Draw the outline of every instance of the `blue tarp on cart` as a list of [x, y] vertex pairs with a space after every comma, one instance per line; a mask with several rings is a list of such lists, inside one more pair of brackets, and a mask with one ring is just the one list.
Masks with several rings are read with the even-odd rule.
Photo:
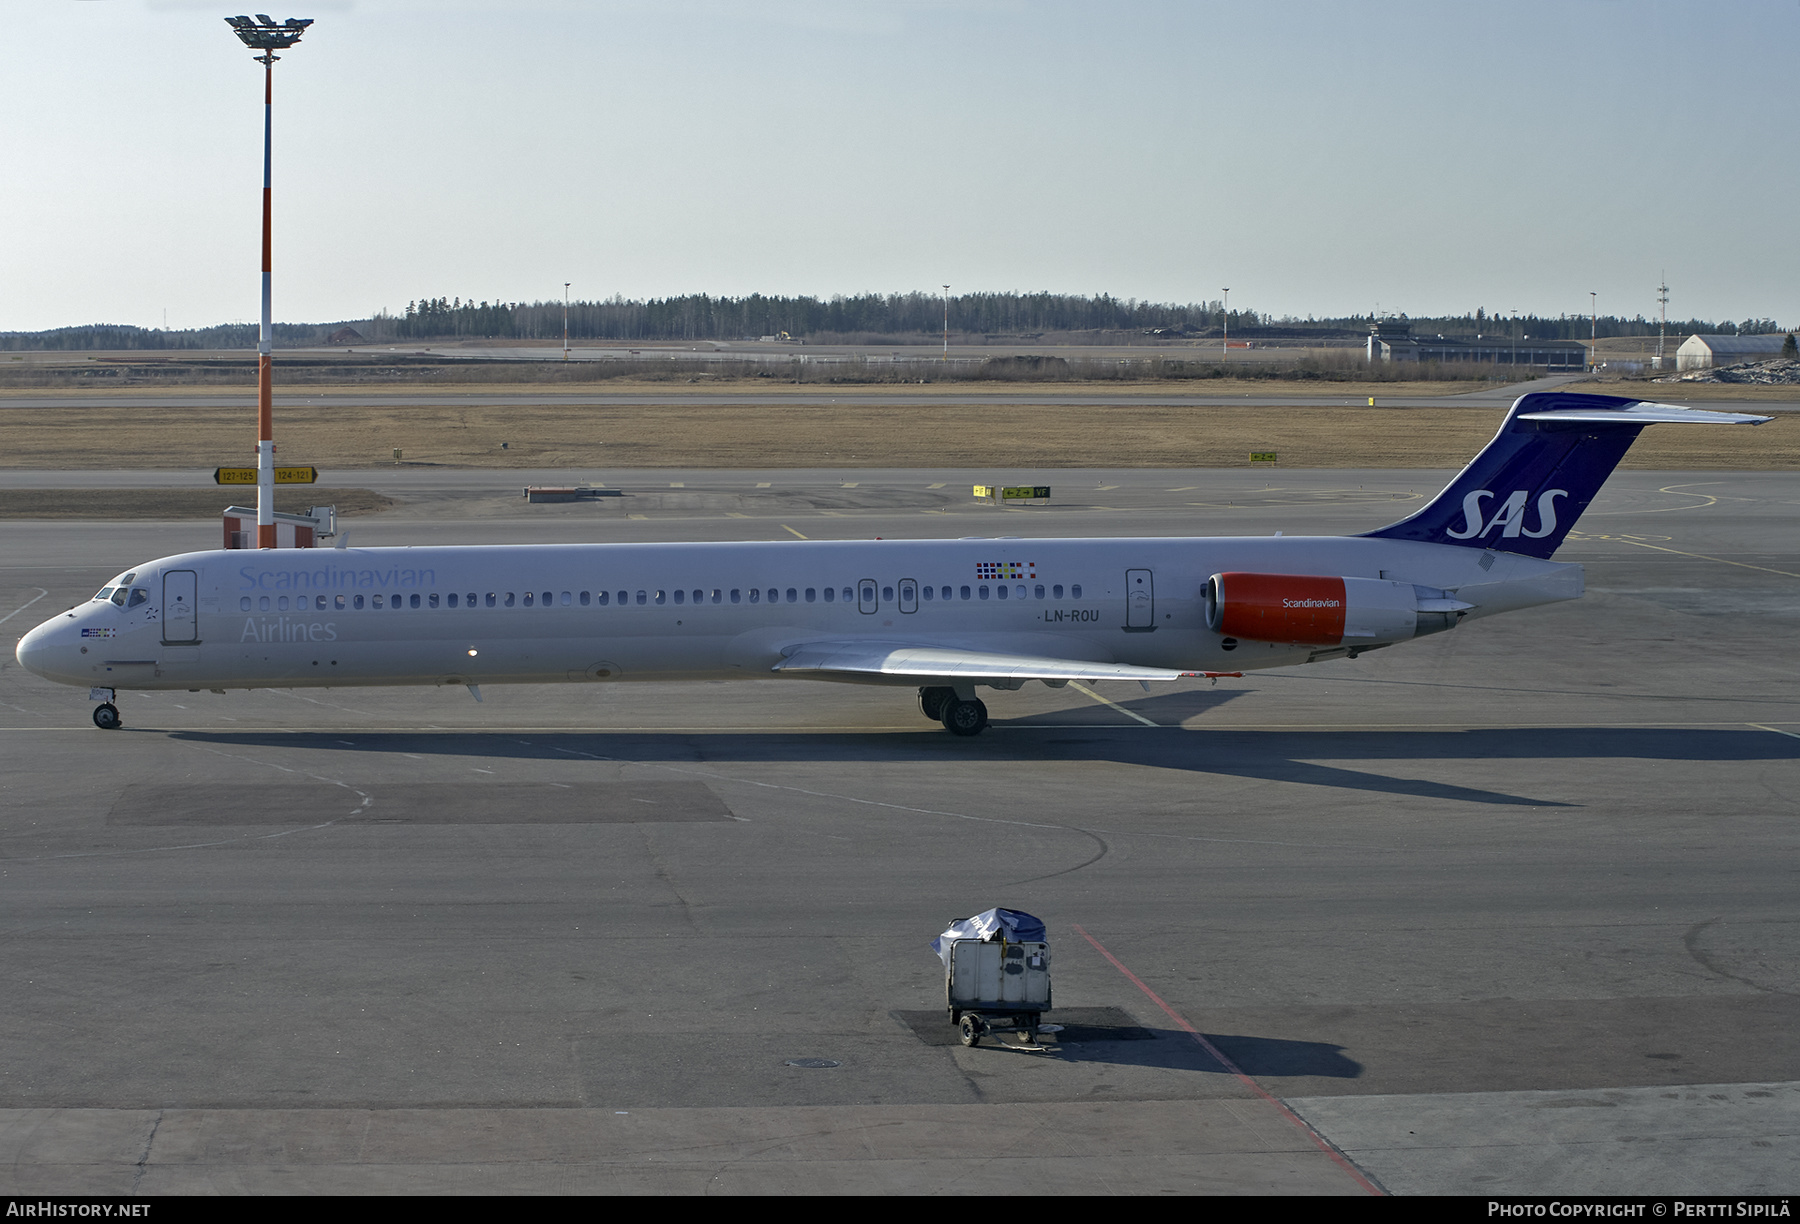
[[1003, 935], [1007, 942], [1041, 942], [1046, 940], [1046, 926], [1041, 920], [1025, 912], [1001, 908], [995, 908], [951, 924], [930, 946], [945, 964], [949, 965], [951, 943], [962, 938], [989, 941]]

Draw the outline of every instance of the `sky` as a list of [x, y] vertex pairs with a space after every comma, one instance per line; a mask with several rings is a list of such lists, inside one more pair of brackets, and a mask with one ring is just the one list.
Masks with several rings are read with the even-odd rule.
[[[430, 296], [516, 301], [656, 296], [1039, 290], [1179, 302], [1215, 300], [1274, 314], [1588, 312], [1655, 317], [1658, 279], [1668, 277], [1671, 317], [1800, 321], [1800, 106], [1800, 0], [1477, 2], [1092, 3], [660, 0], [656, 3], [312, 0], [270, 15], [317, 20], [274, 69], [275, 318], [299, 323], [354, 319]], [[225, 25], [229, 0], [12, 0], [0, 59], [0, 331], [106, 322], [184, 328], [258, 317], [262, 70]]]

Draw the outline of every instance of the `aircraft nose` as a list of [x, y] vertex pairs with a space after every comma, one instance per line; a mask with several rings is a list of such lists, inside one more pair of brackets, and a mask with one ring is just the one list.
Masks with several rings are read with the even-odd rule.
[[20, 665], [34, 674], [47, 679], [54, 679], [56, 657], [62, 652], [56, 640], [60, 628], [54, 620], [40, 625], [21, 637], [15, 650], [15, 656]]

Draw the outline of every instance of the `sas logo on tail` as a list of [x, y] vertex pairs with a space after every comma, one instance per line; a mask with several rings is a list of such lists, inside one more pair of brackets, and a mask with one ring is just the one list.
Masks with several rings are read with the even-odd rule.
[[1524, 490], [1515, 490], [1487, 517], [1482, 503], [1497, 496], [1491, 491], [1483, 489], [1469, 492], [1463, 500], [1464, 525], [1460, 530], [1452, 529], [1445, 532], [1450, 538], [1463, 540], [1487, 536], [1499, 527], [1504, 538], [1543, 538], [1555, 531], [1557, 523], [1553, 499], [1568, 496], [1567, 490], [1553, 489], [1541, 493], [1536, 502], [1538, 525], [1537, 530], [1524, 530], [1524, 519], [1528, 493]]

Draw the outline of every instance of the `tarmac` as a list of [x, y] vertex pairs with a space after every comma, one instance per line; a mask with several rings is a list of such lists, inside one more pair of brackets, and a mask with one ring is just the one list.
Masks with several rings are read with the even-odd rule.
[[[1800, 475], [1618, 472], [1558, 556], [1588, 567], [1584, 600], [1492, 618], [1356, 660], [1145, 691], [1126, 683], [993, 694], [989, 733], [958, 740], [921, 718], [908, 691], [796, 682], [488, 688], [478, 706], [462, 688], [122, 694], [123, 731], [94, 729], [85, 692], [46, 684], [0, 657], [0, 1192], [8, 1194], [688, 1192], [823, 1193], [1790, 1194], [1800, 1164], [1799, 639]], [[403, 498], [396, 511], [346, 520], [357, 545], [560, 541], [1353, 532], [1401, 517], [1448, 475], [1418, 471], [1058, 473], [1051, 505], [997, 509], [967, 496], [996, 472], [596, 473], [628, 496], [574, 505], [525, 505], [522, 473], [409, 474], [325, 473]], [[1044, 917], [1053, 947], [1055, 1039], [956, 1044], [930, 942], [948, 921], [1000, 904]], [[0, 619], [7, 640], [147, 558], [215, 544], [218, 523], [0, 522]]]

